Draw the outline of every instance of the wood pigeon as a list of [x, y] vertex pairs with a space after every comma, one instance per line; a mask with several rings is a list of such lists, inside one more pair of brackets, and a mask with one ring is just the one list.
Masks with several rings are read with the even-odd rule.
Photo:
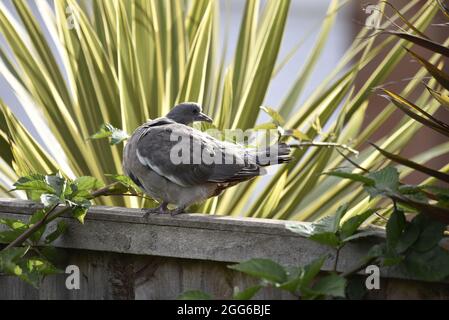
[[[273, 163], [262, 163], [260, 155], [268, 156], [269, 160], [279, 163], [289, 162], [290, 147], [282, 142], [276, 145], [277, 152], [272, 160], [269, 153], [270, 147], [262, 151], [245, 147], [241, 145], [219, 140], [204, 132], [194, 129], [188, 125], [196, 121], [212, 122], [211, 118], [204, 114], [199, 103], [185, 102], [176, 106], [165, 116], [147, 122], [136, 129], [125, 146], [123, 160], [123, 170], [146, 193], [161, 203], [159, 207], [148, 210], [148, 213], [169, 213], [173, 215], [183, 213], [186, 208], [191, 205], [219, 195], [227, 188], [261, 175], [265, 172], [263, 166], [267, 166]], [[168, 210], [168, 203], [178, 206], [173, 210]], [[181, 153], [184, 161], [178, 161]]]

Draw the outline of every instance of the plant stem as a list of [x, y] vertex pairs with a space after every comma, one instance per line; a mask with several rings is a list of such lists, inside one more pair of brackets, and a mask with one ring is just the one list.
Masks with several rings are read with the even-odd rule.
[[344, 144], [335, 143], [331, 142], [315, 142], [311, 141], [313, 142], [306, 142], [290, 143], [289, 146], [292, 147], [302, 148], [305, 147], [334, 147], [343, 149], [348, 151], [356, 155], [360, 154], [359, 153], [358, 151]]
[[41, 220], [34, 224], [29, 228], [26, 230], [18, 237], [6, 246], [2, 251], [20, 245], [27, 240], [30, 236], [47, 222], [49, 222], [48, 219], [51, 213], [56, 209], [58, 205], [54, 204], [48, 211]]
[[333, 271], [336, 272], [337, 270], [339, 255], [341, 248], [342, 247], [337, 247], [336, 249], [336, 253], [334, 262], [333, 267]]
[[[52, 221], [60, 216], [65, 213], [71, 210], [71, 207], [64, 207], [59, 211], [52, 214], [58, 206], [58, 204], [55, 204], [47, 211], [42, 219], [34, 224], [29, 228], [27, 229], [19, 236], [5, 247], [1, 251], [6, 250], [14, 247], [19, 246], [24, 243], [27, 239], [31, 237], [33, 233], [40, 229], [43, 225]], [[113, 183], [91, 193], [92, 198], [96, 198], [102, 196], [111, 195], [107, 193], [113, 187], [119, 183]], [[136, 195], [128, 194], [131, 196], [140, 196], [136, 194]], [[121, 195], [117, 194], [115, 195]], [[121, 194], [122, 195], [126, 194]]]

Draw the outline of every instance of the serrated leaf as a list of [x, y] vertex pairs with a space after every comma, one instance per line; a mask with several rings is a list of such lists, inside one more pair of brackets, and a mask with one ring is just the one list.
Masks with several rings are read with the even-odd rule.
[[255, 285], [257, 286], [252, 286], [245, 289], [241, 291], [238, 291], [234, 293], [233, 298], [235, 300], [249, 300], [263, 287], [260, 285]]
[[252, 259], [238, 264], [227, 266], [231, 269], [236, 270], [254, 277], [268, 281], [274, 283], [282, 283], [287, 280], [287, 276], [286, 271], [282, 266], [271, 260], [267, 259]]
[[386, 226], [387, 246], [390, 250], [394, 250], [399, 240], [406, 225], [405, 217], [403, 212], [399, 210], [394, 210], [388, 221]]
[[407, 250], [415, 243], [418, 238], [420, 234], [420, 230], [418, 226], [414, 223], [407, 223], [407, 224], [403, 233], [400, 237], [396, 245], [396, 250], [399, 254], [403, 253]]
[[443, 237], [446, 227], [445, 225], [426, 216], [422, 214], [418, 214], [412, 221], [411, 224], [416, 225], [419, 232], [419, 236], [417, 240], [413, 245], [413, 249], [420, 252], [424, 252], [429, 250], [438, 245], [438, 244]]
[[288, 267], [286, 268], [287, 274], [287, 281], [277, 286], [280, 289], [288, 291], [294, 293], [296, 292], [302, 280], [303, 275], [304, 271], [304, 268], [300, 267]]
[[128, 139], [129, 138], [129, 134], [124, 131], [120, 129], [116, 128], [110, 124], [103, 124], [98, 132], [94, 134], [89, 138], [92, 139], [96, 139], [111, 138], [110, 143], [111, 145], [115, 145], [120, 143]]
[[67, 224], [63, 221], [62, 220], [58, 222], [55, 230], [47, 235], [45, 238], [45, 243], [48, 244], [52, 243], [54, 241], [58, 238], [64, 233], [67, 228]]
[[89, 208], [84, 206], [76, 206], [72, 208], [72, 213], [73, 217], [77, 219], [81, 224], [84, 224], [84, 220]]
[[0, 224], [1, 224], [5, 225], [14, 230], [18, 229], [23, 230], [28, 226], [23, 222], [24, 221], [14, 219], [2, 218], [0, 220]]
[[140, 192], [140, 188], [134, 183], [130, 177], [124, 175], [116, 174], [105, 174], [105, 176], [111, 178], [112, 181], [118, 182], [128, 189], [128, 191], [136, 193]]
[[395, 162], [414, 169], [443, 181], [449, 183], [449, 175], [443, 172], [438, 171], [419, 164], [415, 162], [408, 159], [406, 159], [398, 155], [393, 154], [382, 149], [373, 144], [372, 144], [380, 153], [389, 159]]
[[449, 276], [449, 253], [440, 247], [436, 245], [432, 250], [422, 253], [414, 251], [408, 254], [405, 259], [404, 264], [407, 271], [410, 275], [424, 281], [441, 281], [445, 279]]
[[374, 181], [374, 186], [365, 186], [365, 190], [369, 193], [372, 198], [378, 195], [384, 194], [388, 195], [392, 193], [397, 192], [399, 185], [399, 173], [397, 169], [393, 167], [387, 167], [378, 171], [369, 173], [367, 177]]
[[335, 248], [341, 245], [341, 242], [339, 238], [335, 233], [331, 232], [323, 232], [321, 233], [316, 233], [309, 237], [309, 239], [324, 245], [327, 245], [331, 247]]
[[339, 233], [342, 240], [346, 240], [348, 237], [352, 236], [363, 223], [365, 221], [374, 214], [377, 210], [375, 209], [369, 209], [364, 212], [358, 215], [352, 217], [343, 223], [340, 229]]
[[319, 295], [345, 298], [346, 284], [347, 282], [345, 278], [336, 274], [331, 274], [318, 280], [317, 284], [314, 284], [311, 290], [314, 294]]
[[54, 175], [49, 175], [45, 176], [45, 181], [54, 191], [53, 193], [58, 196], [60, 196], [64, 193], [66, 185], [67, 182], [65, 178], [64, 178], [58, 174]]
[[322, 257], [313, 261], [304, 267], [303, 272], [301, 276], [301, 281], [300, 285], [301, 287], [305, 287], [309, 286], [309, 285], [319, 273], [321, 270], [325, 261], [326, 261], [326, 257]]
[[14, 248], [5, 249], [0, 251], [0, 271], [10, 274], [18, 276], [22, 273], [21, 269], [17, 264], [20, 258], [21, 258], [25, 255], [29, 248], [30, 247], [12, 247]]
[[37, 174], [33, 175], [31, 175], [19, 178], [13, 185], [15, 187], [14, 190], [36, 191], [37, 192], [46, 193], [44, 192], [50, 193], [54, 193], [55, 191], [52, 187], [47, 184], [45, 180], [45, 176]]
[[96, 178], [89, 176], [82, 176], [73, 181], [73, 184], [77, 186], [78, 190], [88, 190], [88, 191], [101, 188], [104, 187], [104, 183]]
[[60, 198], [57, 196], [53, 194], [41, 194], [40, 199], [41, 203], [45, 206], [44, 207], [48, 208], [58, 204], [60, 202]]
[[0, 231], [0, 243], [4, 244], [8, 244], [15, 240], [17, 237], [21, 235], [23, 231], [19, 230], [9, 230], [5, 231]]
[[333, 217], [333, 222], [331, 226], [331, 231], [335, 233], [339, 230], [341, 220], [347, 212], [348, 208], [348, 204], [347, 203], [342, 205], [337, 209], [337, 211]]

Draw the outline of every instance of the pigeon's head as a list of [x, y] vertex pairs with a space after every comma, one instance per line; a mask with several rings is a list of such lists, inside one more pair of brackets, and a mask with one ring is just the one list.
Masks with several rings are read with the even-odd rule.
[[197, 121], [212, 122], [212, 119], [202, 112], [202, 108], [198, 103], [190, 102], [186, 102], [176, 105], [166, 116], [166, 117], [178, 123], [187, 125]]

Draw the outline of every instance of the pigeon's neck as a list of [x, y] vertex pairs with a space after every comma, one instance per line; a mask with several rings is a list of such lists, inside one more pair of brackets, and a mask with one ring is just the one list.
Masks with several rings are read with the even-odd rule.
[[182, 117], [179, 116], [175, 114], [170, 114], [170, 113], [166, 115], [166, 119], [167, 118], [181, 124], [188, 125], [191, 123], [191, 122]]

